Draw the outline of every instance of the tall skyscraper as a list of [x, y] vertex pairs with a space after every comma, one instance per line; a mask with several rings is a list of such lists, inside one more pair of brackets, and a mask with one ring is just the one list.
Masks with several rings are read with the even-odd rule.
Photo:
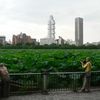
[[77, 46], [83, 45], [83, 18], [78, 17], [76, 18], [75, 19], [75, 41]]
[[52, 15], [51, 15], [48, 22], [48, 36], [45, 38], [41, 38], [40, 41], [40, 45], [48, 44], [49, 45], [55, 43], [56, 43], [55, 38], [55, 21]]
[[51, 14], [48, 24], [48, 38], [56, 39], [55, 38], [55, 21], [52, 15]]

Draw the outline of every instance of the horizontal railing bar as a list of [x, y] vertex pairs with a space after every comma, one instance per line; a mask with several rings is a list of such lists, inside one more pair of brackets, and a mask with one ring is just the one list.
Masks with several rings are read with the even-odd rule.
[[8, 75], [41, 75], [41, 73], [11, 73]]
[[100, 72], [100, 71], [92, 71], [92, 73], [99, 72]]
[[74, 74], [83, 73], [85, 72], [52, 72], [49, 74]]
[[[49, 74], [81, 74], [86, 72], [52, 72]], [[100, 71], [91, 71], [91, 73], [100, 73]]]
[[[51, 72], [48, 74], [81, 74], [86, 72]], [[41, 73], [10, 73], [10, 75], [41, 75]], [[100, 71], [93, 71], [90, 73], [100, 73]]]

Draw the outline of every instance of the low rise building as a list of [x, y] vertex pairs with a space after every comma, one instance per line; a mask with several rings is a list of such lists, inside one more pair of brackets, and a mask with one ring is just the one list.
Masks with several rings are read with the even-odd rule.
[[66, 43], [68, 43], [70, 45], [76, 45], [76, 42], [72, 40], [68, 39], [67, 39]]
[[5, 45], [6, 43], [6, 37], [4, 36], [0, 36], [0, 43], [1, 45]]
[[26, 35], [26, 34], [21, 32], [19, 35], [13, 35], [12, 44], [16, 45], [17, 44], [24, 44], [31, 43], [29, 44], [36, 43], [36, 39], [32, 39], [31, 37]]
[[59, 35], [59, 39], [56, 40], [56, 44], [61, 45], [65, 44], [65, 40], [60, 36]]
[[47, 44], [49, 45], [57, 42], [55, 40], [54, 38], [41, 38], [40, 41], [40, 45], [44, 45]]
[[85, 43], [86, 46], [91, 45], [99, 45], [100, 44], [100, 40], [99, 42], [95, 42], [89, 43], [90, 42]]

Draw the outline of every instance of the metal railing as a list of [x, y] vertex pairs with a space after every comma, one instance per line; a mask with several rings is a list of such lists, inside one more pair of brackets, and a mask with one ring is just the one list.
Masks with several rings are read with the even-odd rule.
[[[76, 91], [81, 88], [83, 82], [82, 79], [83, 81], [84, 72], [49, 72], [51, 73], [44, 71], [46, 72], [38, 73], [11, 73], [10, 76], [11, 79], [10, 84], [10, 95], [21, 94], [37, 92], [48, 93], [50, 91], [55, 91], [59, 90], [60, 91], [64, 90], [68, 91], [68, 90], [72, 91]], [[93, 71], [91, 75], [91, 87], [94, 88], [99, 88], [100, 86], [100, 71]]]
[[41, 73], [13, 73], [11, 74], [10, 75], [10, 95], [19, 94], [31, 93], [36, 92], [40, 92], [38, 91], [42, 90], [42, 80]]
[[[84, 76], [84, 72], [57, 72], [55, 73], [50, 73], [49, 77], [48, 78], [48, 84], [47, 88], [50, 90], [48, 91], [53, 90], [55, 91], [60, 90], [64, 90], [69, 91], [67, 90], [75, 91], [79, 90], [82, 86]], [[91, 74], [91, 88], [96, 88], [100, 87], [100, 71], [93, 71]]]

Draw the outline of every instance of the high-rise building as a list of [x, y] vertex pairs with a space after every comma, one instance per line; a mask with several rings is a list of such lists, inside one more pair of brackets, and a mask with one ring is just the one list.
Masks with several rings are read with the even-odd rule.
[[51, 14], [48, 24], [48, 36], [45, 38], [41, 38], [40, 41], [40, 45], [45, 45], [45, 44], [49, 45], [54, 43], [55, 44], [56, 43], [55, 38], [55, 21], [52, 15]]
[[83, 45], [83, 18], [78, 17], [76, 18], [75, 19], [75, 41], [77, 46]]
[[55, 36], [55, 21], [52, 15], [51, 14], [48, 24], [48, 38], [53, 38], [54, 40]]

